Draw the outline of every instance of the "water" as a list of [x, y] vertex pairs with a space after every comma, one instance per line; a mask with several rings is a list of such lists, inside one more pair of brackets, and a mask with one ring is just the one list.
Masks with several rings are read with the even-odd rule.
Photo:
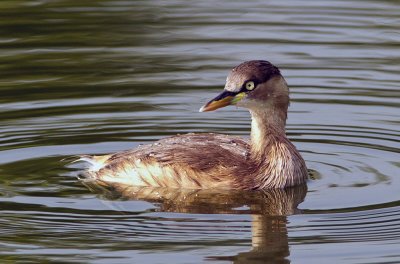
[[[0, 2], [0, 210], [0, 262], [127, 263], [143, 261], [150, 263], [400, 263], [400, 157], [399, 153], [400, 13], [400, 3], [396, 1], [322, 1], [302, 2], [285, 0], [277, 2], [185, 1], [40, 1], [16, 0]], [[315, 179], [309, 181], [307, 189], [300, 187], [283, 191], [268, 191], [264, 193], [222, 192], [170, 192], [163, 190], [107, 190], [85, 186], [75, 178], [83, 165], [69, 165], [61, 159], [77, 154], [98, 154], [123, 150], [171, 135], [189, 132], [215, 132], [246, 136], [250, 133], [248, 112], [232, 107], [209, 113], [198, 113], [199, 106], [220, 92], [229, 69], [247, 59], [267, 59], [280, 67], [291, 88], [291, 103], [287, 129], [288, 135], [301, 152]]]

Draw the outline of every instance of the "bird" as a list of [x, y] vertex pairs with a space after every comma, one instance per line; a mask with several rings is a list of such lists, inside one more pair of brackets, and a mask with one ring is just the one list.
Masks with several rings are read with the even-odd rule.
[[250, 60], [242, 63], [233, 68], [227, 77], [224, 89], [220, 94], [200, 108], [199, 112], [207, 112], [231, 105], [248, 109], [251, 115], [251, 131], [249, 140], [240, 137], [214, 133], [191, 133], [164, 138], [152, 144], [142, 145], [136, 148], [111, 154], [95, 156], [87, 155], [81, 155], [78, 160], [88, 162], [90, 166], [78, 176], [82, 180], [89, 180], [98, 182], [104, 185], [114, 185], [148, 187], [160, 187], [189, 189], [254, 190], [284, 188], [304, 184], [307, 180], [308, 171], [304, 160], [299, 152], [287, 137], [285, 130], [289, 101], [289, 88], [278, 67], [265, 60]]

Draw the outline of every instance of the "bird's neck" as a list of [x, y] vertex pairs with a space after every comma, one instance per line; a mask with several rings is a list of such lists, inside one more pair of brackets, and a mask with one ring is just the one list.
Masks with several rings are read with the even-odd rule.
[[252, 116], [251, 131], [251, 154], [255, 160], [260, 160], [267, 155], [273, 146], [275, 142], [283, 138], [286, 139], [285, 127], [286, 123], [286, 113], [278, 113], [279, 110], [269, 109], [263, 110], [249, 110]]
[[266, 111], [251, 111], [252, 117], [251, 146], [250, 158], [255, 166], [254, 175], [254, 189], [275, 188], [282, 188], [303, 183], [306, 181], [307, 173], [305, 162], [295, 147], [286, 136], [285, 129], [286, 111], [281, 113], [277, 112], [273, 112], [273, 108]]

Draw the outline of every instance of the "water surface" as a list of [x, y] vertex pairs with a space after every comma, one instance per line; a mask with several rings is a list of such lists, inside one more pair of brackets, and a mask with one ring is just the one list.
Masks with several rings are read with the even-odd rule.
[[[0, 2], [0, 211], [0, 256], [2, 262], [29, 261], [76, 263], [129, 263], [143, 261], [150, 263], [322, 263], [400, 263], [400, 157], [399, 153], [400, 59], [400, 4], [396, 1], [334, 1], [302, 2], [285, 0], [277, 2], [185, 1], [36, 1], [20, 0]], [[249, 113], [232, 107], [209, 113], [198, 113], [199, 107], [220, 92], [229, 69], [247, 59], [266, 59], [279, 66], [291, 89], [291, 98], [287, 134], [301, 152], [313, 174], [307, 188], [249, 193], [168, 192], [157, 190], [137, 190], [116, 191], [89, 188], [76, 180], [82, 165], [69, 165], [62, 159], [78, 154], [101, 154], [127, 149], [171, 135], [189, 132], [216, 132], [244, 136], [249, 134]]]

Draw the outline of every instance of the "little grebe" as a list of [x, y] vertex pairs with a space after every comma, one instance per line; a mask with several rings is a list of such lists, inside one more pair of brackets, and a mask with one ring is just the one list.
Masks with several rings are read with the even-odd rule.
[[238, 137], [209, 133], [179, 135], [163, 139], [151, 145], [138, 146], [138, 148], [102, 156], [81, 156], [80, 160], [89, 162], [92, 166], [80, 176], [85, 179], [99, 181], [105, 184], [119, 184], [137, 186], [201, 189], [211, 188], [230, 189], [251, 189], [282, 188], [302, 184], [307, 180], [307, 169], [303, 159], [295, 147], [286, 136], [285, 127], [289, 102], [289, 89], [278, 68], [267, 61], [260, 60], [246, 61], [232, 69], [227, 78], [224, 91], [201, 108], [200, 112], [211, 111], [229, 105], [234, 105], [249, 109], [252, 118], [250, 143], [242, 138]]

